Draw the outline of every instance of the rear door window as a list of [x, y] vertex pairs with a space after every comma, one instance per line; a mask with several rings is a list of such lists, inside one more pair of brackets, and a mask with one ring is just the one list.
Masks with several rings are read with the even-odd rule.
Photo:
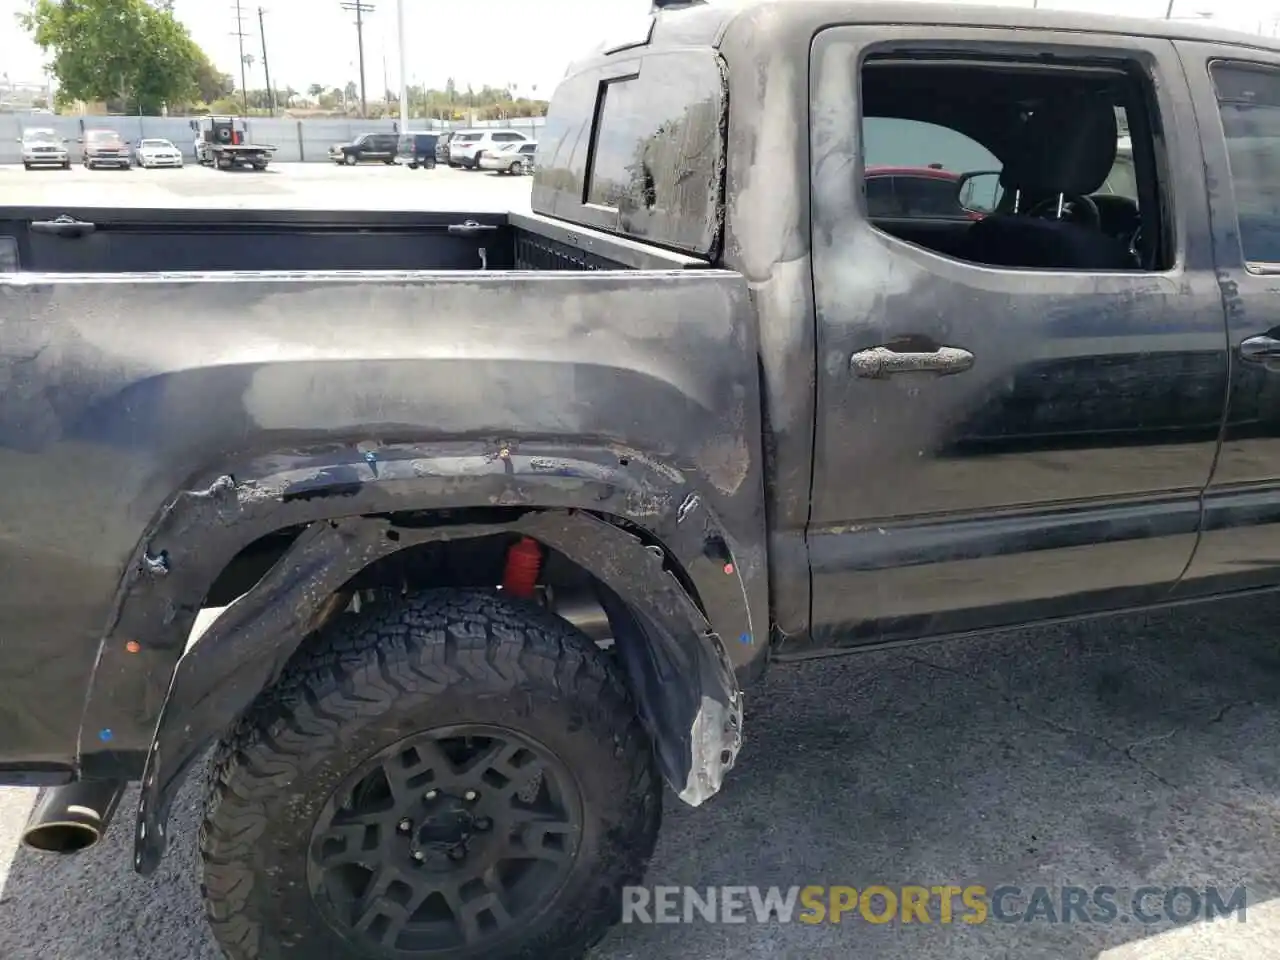
[[1219, 62], [1211, 66], [1226, 143], [1239, 224], [1239, 236], [1244, 258], [1249, 263], [1280, 264], [1280, 70], [1263, 66]]

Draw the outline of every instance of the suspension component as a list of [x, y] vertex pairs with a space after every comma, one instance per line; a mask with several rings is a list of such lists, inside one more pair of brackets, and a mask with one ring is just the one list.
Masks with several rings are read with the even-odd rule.
[[523, 537], [508, 549], [502, 584], [504, 592], [523, 599], [533, 599], [541, 569], [542, 559], [541, 545], [533, 538]]

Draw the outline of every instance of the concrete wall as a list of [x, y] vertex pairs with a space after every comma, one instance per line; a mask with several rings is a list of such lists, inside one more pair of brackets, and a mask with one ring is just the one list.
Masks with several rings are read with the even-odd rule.
[[[139, 117], [135, 116], [81, 117], [12, 114], [0, 116], [0, 164], [15, 164], [21, 161], [19, 141], [23, 129], [29, 127], [53, 128], [69, 141], [73, 163], [81, 159], [80, 147], [74, 141], [82, 136], [85, 129], [113, 129], [130, 142], [145, 138], [168, 138], [190, 158], [193, 154], [194, 135], [186, 117]], [[276, 160], [280, 162], [315, 162], [327, 160], [327, 149], [334, 143], [346, 142], [365, 132], [394, 132], [399, 128], [396, 120], [250, 118], [245, 122], [249, 142], [277, 146]], [[514, 129], [535, 137], [545, 118], [523, 118], [506, 121], [479, 122], [474, 127], [500, 127]], [[415, 130], [463, 128], [467, 124], [413, 119], [409, 125]]]

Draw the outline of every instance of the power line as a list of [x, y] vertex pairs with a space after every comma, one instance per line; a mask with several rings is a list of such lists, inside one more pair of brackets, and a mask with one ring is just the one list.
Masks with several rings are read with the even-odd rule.
[[249, 112], [246, 72], [246, 57], [244, 51], [244, 40], [246, 35], [243, 30], [243, 16], [241, 0], [236, 0], [234, 9], [237, 29], [232, 35], [238, 38], [240, 61], [241, 83], [244, 116], [248, 118]]
[[264, 9], [259, 7], [258, 12], [264, 72], [270, 116], [274, 117], [276, 104], [275, 92], [270, 79], [266, 40], [265, 36]]
[[361, 109], [361, 117], [367, 116], [367, 107], [365, 77], [365, 69], [363, 35], [363, 14], [375, 12], [375, 5], [358, 0], [345, 0], [339, 4], [344, 10], [353, 11], [356, 15], [355, 23], [357, 31], [359, 58], [359, 70]]

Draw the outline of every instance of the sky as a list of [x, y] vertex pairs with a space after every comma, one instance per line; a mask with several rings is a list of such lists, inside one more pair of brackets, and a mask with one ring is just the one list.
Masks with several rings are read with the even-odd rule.
[[[459, 87], [516, 84], [518, 92], [549, 96], [569, 61], [649, 12], [651, 0], [404, 0], [409, 83], [440, 87], [452, 76]], [[340, 0], [242, 0], [245, 52], [256, 56], [247, 86], [263, 88], [257, 9], [263, 8], [273, 85], [304, 90], [313, 82], [336, 87], [358, 78], [355, 15], [340, 8]], [[220, 68], [240, 79], [235, 0], [175, 0], [175, 14]], [[396, 0], [367, 0], [376, 8], [365, 20], [366, 85], [371, 92], [382, 89], [384, 71], [392, 90], [398, 87]], [[1215, 21], [1228, 27], [1272, 34], [1280, 23], [1280, 0], [1175, 0], [1174, 16], [1191, 18], [1203, 11], [1213, 11]], [[43, 57], [21, 29], [0, 28], [0, 70], [16, 81], [41, 82]], [[1163, 17], [1169, 0], [1039, 0], [1041, 7], [1141, 16]], [[0, 24], [9, 24], [16, 13], [27, 8], [28, 0], [0, 0]], [[994, 0], [1003, 5], [1029, 7], [1034, 0]]]

